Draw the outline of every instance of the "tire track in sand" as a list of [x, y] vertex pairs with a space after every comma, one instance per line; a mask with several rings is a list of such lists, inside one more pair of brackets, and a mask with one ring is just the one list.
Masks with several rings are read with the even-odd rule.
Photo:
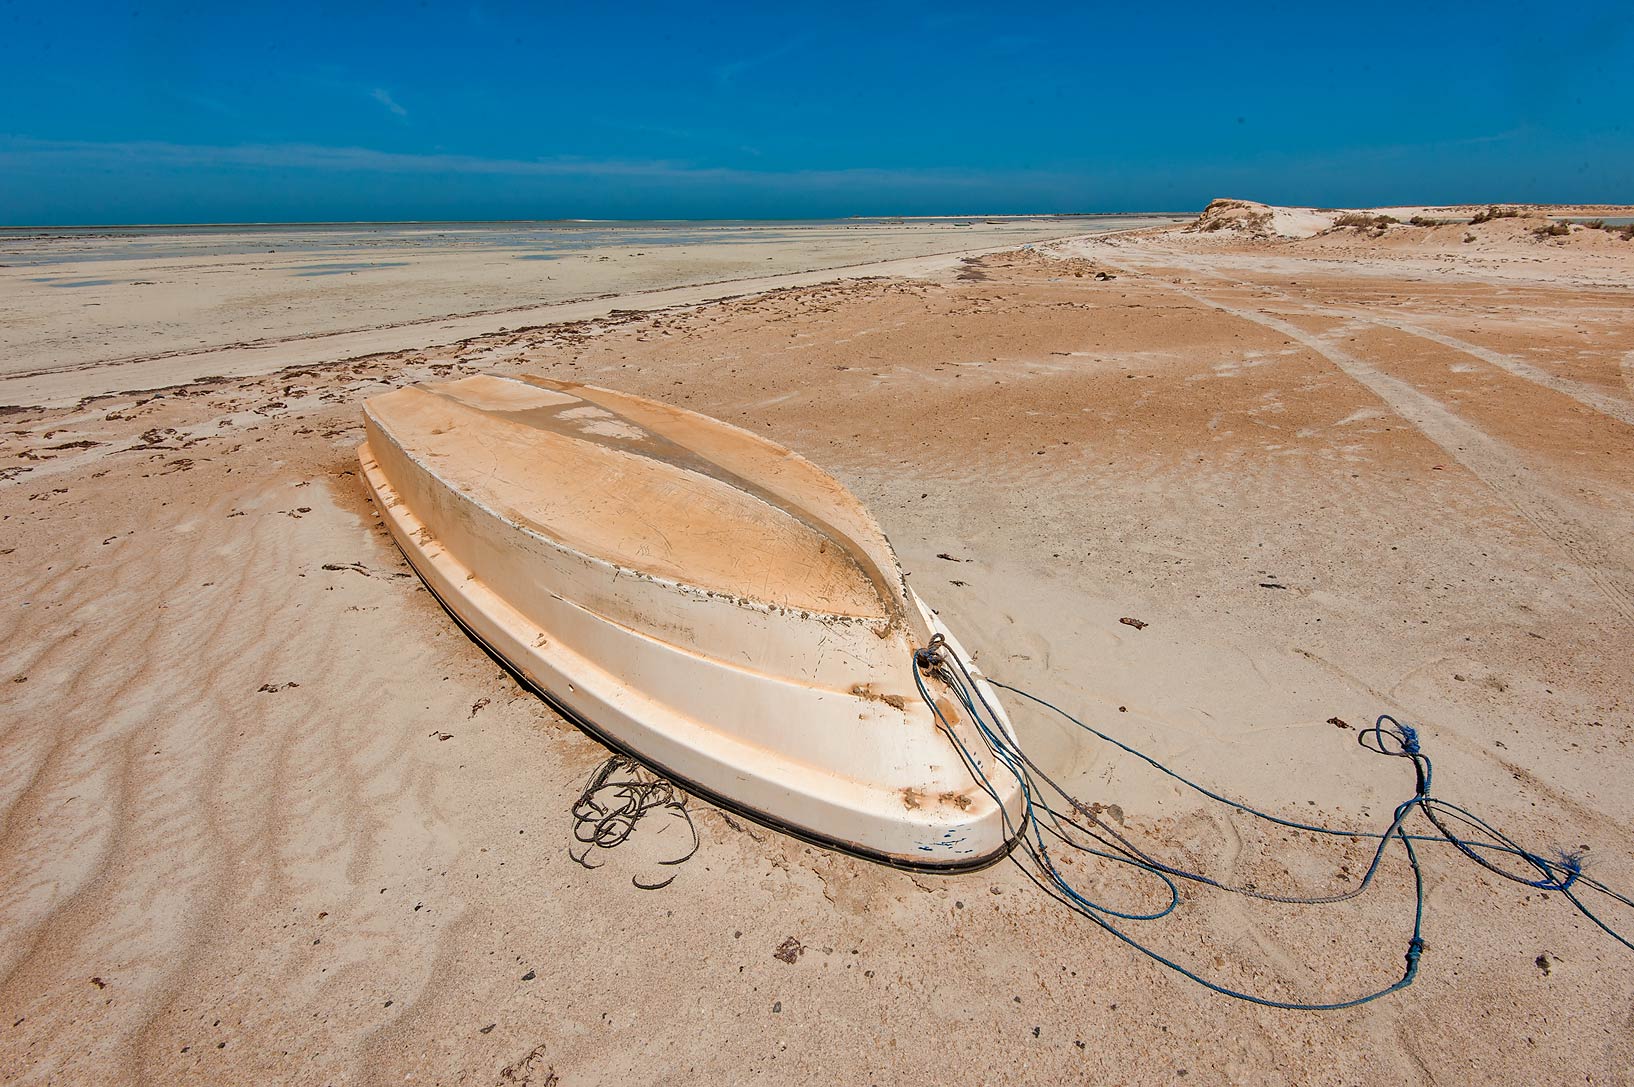
[[[1579, 567], [1615, 610], [1628, 622], [1634, 623], [1634, 593], [1617, 582], [1613, 569], [1619, 565], [1592, 529], [1526, 481], [1528, 469], [1507, 445], [1500, 442], [1407, 382], [1382, 371], [1326, 339], [1279, 318], [1226, 302], [1146, 273], [1145, 279], [1163, 288], [1220, 311], [1270, 329], [1314, 351], [1371, 392], [1485, 484]], [[1100, 260], [1139, 274], [1147, 271], [1136, 264], [1109, 261], [1102, 255]]]
[[[1313, 304], [1272, 286], [1239, 279], [1166, 252], [1164, 260], [1195, 274], [1275, 298], [1313, 316], [1325, 316], [1387, 329], [1428, 340], [1479, 360], [1519, 378], [1567, 397], [1580, 405], [1634, 427], [1634, 404], [1588, 384], [1552, 373], [1514, 356], [1465, 341], [1398, 317], [1356, 312], [1350, 307]], [[1625, 383], [1634, 393], [1634, 380], [1629, 373], [1634, 364], [1634, 351], [1624, 358], [1621, 369]]]
[[1399, 318], [1382, 318], [1360, 315], [1328, 307], [1318, 307], [1314, 312], [1386, 328], [1429, 340], [1480, 360], [1520, 378], [1565, 396], [1581, 405], [1634, 427], [1634, 404], [1612, 396], [1587, 384], [1553, 374], [1513, 356], [1476, 345]]

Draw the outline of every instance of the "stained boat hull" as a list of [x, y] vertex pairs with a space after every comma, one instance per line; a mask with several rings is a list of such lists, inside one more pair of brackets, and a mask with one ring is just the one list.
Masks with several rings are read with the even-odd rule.
[[[486, 377], [397, 391], [366, 404], [367, 440], [358, 452], [367, 487], [395, 540], [432, 592], [476, 639], [583, 728], [712, 800], [811, 841], [902, 866], [947, 870], [978, 867], [1003, 855], [1021, 824], [1019, 787], [986, 793], [916, 692], [910, 654], [935, 632], [951, 637], [904, 583], [883, 535], [842, 487], [781, 447], [704, 417], [602, 390]], [[972, 753], [986, 748], [943, 690], [938, 702]], [[990, 781], [1009, 776], [989, 765]]]

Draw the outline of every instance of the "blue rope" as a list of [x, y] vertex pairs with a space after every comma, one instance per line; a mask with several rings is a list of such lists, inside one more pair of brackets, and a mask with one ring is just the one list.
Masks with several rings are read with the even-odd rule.
[[[1034, 867], [1018, 864], [1031, 881], [1055, 899], [1152, 960], [1219, 994], [1264, 1006], [1290, 1010], [1339, 1010], [1370, 1002], [1413, 984], [1423, 950], [1424, 882], [1415, 843], [1450, 844], [1489, 871], [1525, 886], [1561, 892], [1584, 916], [1632, 951], [1634, 945], [1591, 911], [1572, 889], [1578, 883], [1631, 907], [1634, 900], [1583, 874], [1581, 853], [1563, 853], [1553, 861], [1525, 849], [1467, 809], [1431, 796], [1432, 763], [1422, 752], [1417, 730], [1386, 714], [1358, 735], [1358, 743], [1377, 753], [1411, 760], [1415, 773], [1415, 793], [1394, 808], [1392, 820], [1382, 833], [1324, 827], [1283, 818], [1214, 792], [1029, 692], [991, 679], [985, 681], [1037, 703], [1211, 800], [1277, 826], [1314, 833], [1377, 842], [1366, 871], [1353, 889], [1323, 897], [1285, 897], [1236, 886], [1163, 863], [1145, 853], [1098, 818], [1098, 809], [1087, 808], [1036, 766], [1000, 723], [1000, 718], [963, 662], [939, 639], [915, 654], [915, 678], [921, 695], [979, 785], [998, 804], [1007, 838], [1014, 838]], [[1113, 921], [1159, 920], [1177, 910], [1180, 900], [1178, 879], [1280, 903], [1329, 904], [1359, 897], [1372, 885], [1391, 841], [1401, 843], [1414, 879], [1414, 910], [1403, 975], [1396, 982], [1351, 999], [1328, 1003], [1282, 1001], [1243, 992], [1208, 979], [1134, 939]], [[1090, 856], [1128, 866], [1163, 883], [1168, 900], [1161, 908], [1144, 911], [1097, 902], [1083, 894], [1058, 868], [1050, 852], [1050, 839]], [[1022, 816], [1014, 824], [978, 754], [966, 745], [924, 683], [926, 674], [938, 675], [964, 708], [993, 760], [1015, 779], [1021, 790]], [[1514, 856], [1542, 877], [1531, 879], [1498, 866], [1489, 856]], [[1426, 815], [1437, 834], [1409, 834], [1404, 824], [1415, 811]], [[1486, 838], [1463, 838], [1446, 828], [1443, 819], [1455, 820], [1475, 829]], [[1048, 801], [1051, 791], [1067, 803], [1071, 813], [1059, 810]], [[1098, 849], [1084, 843], [1087, 837], [1108, 848]]]
[[[1634, 900], [1583, 873], [1583, 854], [1564, 850], [1553, 861], [1525, 849], [1505, 834], [1459, 805], [1429, 795], [1431, 763], [1421, 754], [1416, 730], [1382, 714], [1374, 726], [1359, 733], [1358, 743], [1379, 754], [1415, 757], [1415, 764], [1422, 767], [1425, 797], [1421, 807], [1439, 833], [1406, 835], [1411, 841], [1450, 844], [1480, 865], [1506, 879], [1542, 890], [1558, 891], [1566, 895], [1582, 913], [1632, 951], [1634, 944], [1604, 924], [1569, 892], [1577, 882], [1625, 906], [1634, 907]], [[1357, 838], [1382, 838], [1388, 834], [1319, 826], [1282, 818], [1220, 795], [1172, 771], [1150, 757], [1097, 730], [1053, 704], [1019, 688], [990, 679], [986, 682], [1017, 694], [1056, 713], [1091, 734], [1135, 756], [1194, 791], [1249, 815], [1281, 826], [1318, 834]], [[1514, 857], [1535, 869], [1541, 878], [1529, 879], [1493, 865], [1482, 852]], [[1465, 838], [1451, 833], [1439, 820], [1449, 814], [1496, 841]], [[1386, 749], [1385, 736], [1396, 740], [1397, 750]]]

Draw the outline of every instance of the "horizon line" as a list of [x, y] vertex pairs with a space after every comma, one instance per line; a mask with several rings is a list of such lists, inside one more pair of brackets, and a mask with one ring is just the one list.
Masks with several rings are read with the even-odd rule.
[[1199, 214], [1193, 210], [1146, 210], [1142, 211], [1046, 212], [1001, 212], [922, 214], [856, 214], [841, 216], [718, 217], [582, 218], [559, 217], [551, 218], [324, 220], [264, 220], [188, 222], [0, 224], [0, 231], [97, 230], [149, 230], [183, 228], [375, 226], [481, 226], [504, 225], [614, 225], [644, 223], [773, 223], [869, 221], [873, 220], [930, 221], [949, 219], [990, 220], [1000, 219], [1021, 220], [1150, 217], [1183, 217]]

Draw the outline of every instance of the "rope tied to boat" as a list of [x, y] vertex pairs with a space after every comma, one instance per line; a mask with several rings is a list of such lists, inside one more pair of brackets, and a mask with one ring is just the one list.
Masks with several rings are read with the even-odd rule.
[[[569, 856], [586, 869], [601, 868], [605, 861], [590, 863], [595, 851], [612, 850], [628, 841], [642, 820], [656, 812], [667, 811], [684, 821], [692, 842], [682, 855], [655, 863], [664, 866], [679, 866], [697, 853], [701, 842], [687, 805], [687, 795], [672, 783], [624, 755], [612, 755], [592, 773], [572, 809], [575, 840], [584, 846], [577, 854], [569, 847]], [[641, 890], [656, 890], [667, 886], [677, 877], [673, 874], [658, 882], [646, 882], [632, 875], [632, 883]]]
[[[1333, 828], [1280, 817], [1208, 789], [1036, 695], [987, 677], [984, 682], [1019, 695], [1139, 760], [1205, 798], [1272, 825], [1307, 833], [1374, 842], [1371, 860], [1355, 888], [1320, 896], [1277, 895], [1248, 885], [1235, 885], [1159, 860], [1100, 817], [1102, 806], [1084, 803], [1050, 778], [1020, 747], [967, 665], [940, 634], [914, 653], [915, 677], [921, 696], [983, 790], [1000, 806], [1007, 838], [1014, 838], [1031, 867], [1012, 851], [1011, 858], [1038, 888], [1141, 954], [1218, 994], [1264, 1006], [1290, 1010], [1335, 1010], [1358, 1006], [1408, 987], [1415, 980], [1424, 949], [1425, 883], [1416, 845], [1450, 845], [1489, 872], [1526, 887], [1561, 893], [1583, 916], [1631, 951], [1634, 943], [1601, 919], [1582, 898], [1585, 890], [1632, 908], [1633, 899], [1584, 873], [1583, 851], [1563, 851], [1552, 860], [1526, 848], [1468, 809], [1431, 794], [1433, 767], [1415, 728], [1385, 713], [1357, 736], [1360, 745], [1377, 754], [1411, 760], [1415, 779], [1413, 793], [1394, 808], [1391, 821], [1381, 832]], [[1135, 939], [1118, 923], [1164, 919], [1179, 907], [1181, 881], [1261, 900], [1298, 905], [1332, 904], [1358, 898], [1371, 887], [1392, 842], [1401, 845], [1414, 885], [1414, 901], [1403, 975], [1392, 983], [1347, 1000], [1328, 1002], [1285, 1001], [1237, 990], [1205, 977]], [[1094, 900], [1060, 870], [1050, 849], [1064, 847], [1160, 881], [1167, 901], [1159, 908], [1142, 912]], [[926, 686], [926, 676], [944, 683], [969, 717], [989, 756], [1019, 783], [1023, 807], [1020, 822], [1013, 822], [987, 772]], [[1413, 814], [1422, 814], [1436, 831], [1432, 834], [1408, 832], [1405, 825]], [[1500, 863], [1506, 857], [1531, 870], [1516, 872]], [[1460, 833], [1447, 824], [1463, 824]]]
[[942, 663], [941, 651], [946, 644], [946, 637], [940, 633], [935, 633], [925, 647], [914, 651], [914, 664], [921, 671], [930, 672], [940, 667]]

